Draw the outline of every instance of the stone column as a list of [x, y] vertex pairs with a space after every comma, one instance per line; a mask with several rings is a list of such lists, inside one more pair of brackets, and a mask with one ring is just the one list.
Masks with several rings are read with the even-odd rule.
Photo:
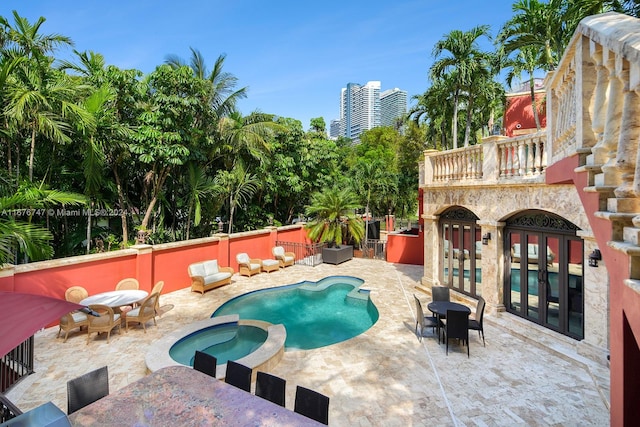
[[423, 276], [421, 280], [422, 284], [430, 288], [431, 286], [440, 285], [439, 274], [439, 267], [442, 256], [440, 249], [438, 228], [439, 216], [427, 215], [422, 216], [424, 223], [424, 269]]
[[498, 312], [505, 311], [504, 300], [504, 254], [503, 231], [505, 226], [505, 222], [500, 222], [485, 220], [479, 220], [477, 223], [481, 228], [483, 236], [490, 232], [491, 237], [486, 244], [482, 246], [482, 258], [481, 262], [482, 274], [482, 284], [481, 293], [486, 302], [486, 312], [494, 315]]

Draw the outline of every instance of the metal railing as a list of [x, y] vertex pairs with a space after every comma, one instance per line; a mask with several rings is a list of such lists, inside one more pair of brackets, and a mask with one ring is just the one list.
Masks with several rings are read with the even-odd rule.
[[295, 255], [295, 263], [299, 265], [312, 266], [312, 267], [323, 263], [322, 252], [323, 243], [296, 243], [292, 242], [276, 241], [276, 246], [282, 246], [286, 252], [293, 252]]
[[32, 336], [12, 350], [0, 359], [0, 393], [3, 393], [22, 378], [34, 372], [34, 337]]
[[386, 260], [386, 241], [373, 239], [369, 239], [362, 242], [362, 258], [373, 259]]
[[9, 400], [3, 395], [5, 394], [0, 393], [0, 423], [3, 423], [17, 416], [23, 413]]

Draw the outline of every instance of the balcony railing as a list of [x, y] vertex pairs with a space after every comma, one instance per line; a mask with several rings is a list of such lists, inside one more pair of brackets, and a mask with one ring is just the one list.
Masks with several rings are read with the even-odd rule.
[[22, 378], [32, 373], [34, 369], [34, 338], [32, 336], [12, 350], [0, 359], [0, 393], [4, 392]]
[[546, 132], [541, 131], [535, 133], [509, 138], [498, 136], [492, 136], [484, 139], [482, 144], [443, 152], [425, 151], [425, 162], [420, 171], [421, 184], [425, 185], [445, 183], [449, 184], [454, 183], [468, 184], [487, 181], [523, 180], [539, 177], [543, 174], [547, 166]]

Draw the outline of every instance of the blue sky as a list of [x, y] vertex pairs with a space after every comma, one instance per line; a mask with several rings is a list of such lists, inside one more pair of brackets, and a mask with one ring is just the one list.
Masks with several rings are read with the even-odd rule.
[[[72, 38], [78, 51], [91, 50], [103, 54], [107, 63], [123, 68], [135, 68], [147, 73], [164, 62], [169, 53], [188, 59], [191, 47], [198, 49], [211, 66], [219, 54], [226, 53], [225, 70], [239, 78], [239, 86], [248, 86], [248, 97], [240, 102], [239, 108], [245, 115], [255, 110], [300, 120], [307, 130], [311, 118], [323, 116], [327, 124], [339, 117], [339, 92], [348, 82], [363, 83], [379, 79], [383, 91], [397, 87], [407, 91], [410, 97], [424, 92], [428, 86], [427, 72], [433, 62], [432, 47], [451, 30], [468, 30], [477, 25], [490, 25], [493, 36], [512, 15], [513, 0], [494, 0], [490, 2], [475, 0], [389, 0], [308, 2], [304, 1], [214, 0], [116, 0], [106, 1], [84, 0], [0, 0], [0, 14], [13, 23], [13, 9], [33, 23], [40, 16], [47, 18], [41, 29], [42, 34], [61, 34]], [[65, 49], [56, 56], [68, 58], [71, 49]]]

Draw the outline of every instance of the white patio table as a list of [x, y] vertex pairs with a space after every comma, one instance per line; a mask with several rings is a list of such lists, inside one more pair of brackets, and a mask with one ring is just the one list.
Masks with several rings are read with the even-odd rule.
[[80, 301], [79, 304], [87, 306], [93, 304], [99, 304], [106, 305], [113, 308], [129, 305], [139, 302], [148, 296], [148, 292], [143, 290], [115, 290], [113, 291], [109, 291], [92, 295]]

